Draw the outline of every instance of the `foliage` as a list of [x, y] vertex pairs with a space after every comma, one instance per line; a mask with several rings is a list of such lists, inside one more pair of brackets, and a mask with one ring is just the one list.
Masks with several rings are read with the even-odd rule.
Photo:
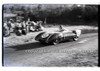
[[80, 21], [85, 22], [99, 21], [98, 20], [98, 6], [96, 5], [80, 5], [72, 4], [74, 5], [69, 4], [71, 5], [67, 4], [55, 4], [57, 5], [51, 4], [46, 5], [48, 4], [37, 4], [33, 5], [33, 4], [28, 5], [20, 4], [21, 5], [17, 4], [12, 5], [8, 4], [4, 4], [6, 5], [3, 5], [3, 12], [6, 13], [13, 13], [18, 15], [19, 16], [25, 17], [23, 18], [26, 20], [29, 18], [34, 21], [40, 20], [44, 21], [46, 17], [46, 22], [49, 23], [61, 23], [76, 22]]

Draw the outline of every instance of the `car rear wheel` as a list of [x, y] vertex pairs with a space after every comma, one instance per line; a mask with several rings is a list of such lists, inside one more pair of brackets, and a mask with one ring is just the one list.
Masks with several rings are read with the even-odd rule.
[[55, 45], [59, 43], [59, 40], [57, 39], [53, 41], [53, 45]]

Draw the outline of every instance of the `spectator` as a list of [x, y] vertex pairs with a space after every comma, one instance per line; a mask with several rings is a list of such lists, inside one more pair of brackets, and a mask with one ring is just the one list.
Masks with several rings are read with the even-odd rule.
[[26, 22], [24, 20], [22, 23], [22, 29], [26, 29]]
[[7, 25], [9, 29], [10, 32], [11, 26], [11, 21], [9, 20], [7, 24]]
[[30, 22], [31, 24], [30, 19], [28, 19], [28, 21], [26, 23], [26, 29], [28, 33], [30, 29]]
[[26, 22], [24, 20], [22, 23], [22, 27], [21, 31], [22, 29], [22, 34], [26, 35], [27, 33], [26, 26]]
[[15, 31], [16, 35], [20, 36], [22, 33], [22, 25], [20, 21], [18, 19], [15, 25]]
[[37, 22], [36, 24], [33, 20], [32, 22], [31, 20], [30, 31], [35, 31], [37, 24]]
[[3, 35], [5, 36], [9, 36], [10, 35], [9, 26], [8, 28], [7, 23], [6, 21], [3, 25]]

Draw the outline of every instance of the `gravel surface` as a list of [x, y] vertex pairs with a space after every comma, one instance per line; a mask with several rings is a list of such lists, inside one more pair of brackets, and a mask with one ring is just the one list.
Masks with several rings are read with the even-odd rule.
[[[88, 67], [97, 66], [98, 64], [98, 34], [96, 33], [82, 34], [78, 41], [69, 41], [63, 42], [57, 45], [43, 45], [38, 42], [34, 40], [35, 35], [36, 35], [40, 32], [35, 32], [33, 33], [28, 33], [25, 37], [24, 35], [22, 36], [17, 36], [14, 34], [11, 36], [4, 38], [4, 66], [8, 66], [6, 67], [13, 66], [18, 66], [16, 67], [20, 66], [25, 67], [23, 66], [32, 67]], [[49, 29], [48, 27], [49, 31], [51, 28]]]

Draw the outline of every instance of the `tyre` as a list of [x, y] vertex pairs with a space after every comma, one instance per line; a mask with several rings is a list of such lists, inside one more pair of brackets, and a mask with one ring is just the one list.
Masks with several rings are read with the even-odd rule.
[[73, 40], [76, 41], [78, 40], [78, 37], [74, 37]]
[[55, 45], [59, 43], [59, 40], [57, 39], [53, 41], [52, 44]]

